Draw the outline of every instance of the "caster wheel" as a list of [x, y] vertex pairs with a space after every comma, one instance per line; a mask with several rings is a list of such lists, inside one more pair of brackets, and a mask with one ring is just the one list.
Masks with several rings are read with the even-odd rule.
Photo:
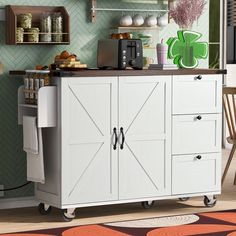
[[210, 199], [206, 196], [204, 196], [204, 202], [205, 206], [210, 208], [215, 206], [217, 201], [216, 197], [214, 195], [212, 199]]
[[141, 204], [144, 209], [149, 209], [154, 205], [154, 201], [144, 201], [146, 202], [142, 202]]
[[75, 212], [69, 213], [71, 212], [69, 212], [65, 209], [66, 210], [62, 210], [62, 217], [63, 221], [67, 222], [71, 222], [75, 217]]
[[47, 215], [51, 212], [52, 208], [51, 206], [47, 206], [46, 208], [45, 204], [41, 203], [38, 205], [38, 210], [40, 214], [45, 215]]
[[189, 199], [189, 197], [182, 197], [184, 198], [179, 198], [179, 201], [183, 201], [182, 202], [190, 200]]

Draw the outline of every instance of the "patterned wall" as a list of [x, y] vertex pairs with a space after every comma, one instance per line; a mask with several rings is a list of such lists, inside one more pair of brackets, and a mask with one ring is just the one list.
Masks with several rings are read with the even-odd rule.
[[[26, 159], [25, 154], [22, 150], [22, 127], [17, 125], [17, 89], [22, 83], [21, 78], [11, 77], [7, 74], [9, 70], [20, 69], [29, 69], [38, 64], [42, 64], [46, 65], [51, 62], [56, 54], [65, 49], [70, 51], [76, 53], [83, 62], [87, 63], [92, 67], [96, 65], [96, 48], [98, 39], [108, 37], [109, 33], [109, 28], [117, 24], [119, 18], [121, 17], [122, 13], [106, 12], [99, 12], [97, 18], [97, 22], [93, 24], [89, 20], [89, 0], [42, 0], [38, 1], [32, 0], [0, 0], [0, 7], [9, 4], [16, 5], [40, 5], [57, 5], [65, 5], [71, 17], [71, 45], [67, 46], [30, 46], [19, 46], [5, 45], [5, 22], [0, 22], [0, 60], [4, 65], [4, 73], [0, 78], [0, 184], [4, 184], [6, 188], [23, 184], [26, 180]], [[162, 8], [162, 5], [157, 6], [151, 5], [121, 3], [121, 0], [99, 0], [99, 6], [118, 8], [116, 7], [137, 8]], [[205, 41], [208, 41], [208, 8], [205, 13], [193, 28], [203, 33]], [[31, 185], [19, 190], [12, 191], [5, 194], [6, 198], [26, 196], [33, 196], [33, 186]], [[172, 22], [163, 30], [157, 31], [158, 39], [176, 35], [177, 26]], [[205, 60], [202, 66], [206, 67], [209, 65]]]

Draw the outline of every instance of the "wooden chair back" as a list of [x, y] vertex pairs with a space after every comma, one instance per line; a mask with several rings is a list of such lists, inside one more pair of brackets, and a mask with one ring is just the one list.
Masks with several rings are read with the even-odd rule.
[[231, 140], [235, 140], [236, 138], [236, 104], [235, 100], [236, 92], [236, 87], [224, 87], [223, 90], [223, 106], [227, 123], [230, 137]]

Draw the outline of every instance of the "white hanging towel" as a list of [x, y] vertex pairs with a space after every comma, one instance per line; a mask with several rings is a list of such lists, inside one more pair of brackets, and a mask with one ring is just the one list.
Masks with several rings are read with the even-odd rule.
[[44, 163], [43, 150], [42, 130], [41, 128], [37, 128], [37, 122], [36, 117], [27, 116], [23, 116], [23, 130], [24, 150], [26, 151], [27, 155], [27, 180], [30, 181], [36, 182], [45, 183]]
[[37, 154], [39, 154], [39, 147], [37, 127], [37, 123], [36, 117], [28, 116], [24, 116], [23, 119], [23, 150], [28, 153]]

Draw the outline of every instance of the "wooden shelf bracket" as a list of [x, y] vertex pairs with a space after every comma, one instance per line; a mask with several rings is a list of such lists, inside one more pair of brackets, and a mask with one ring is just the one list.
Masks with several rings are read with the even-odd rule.
[[97, 5], [97, 0], [91, 0], [91, 20], [93, 24], [96, 20], [96, 11], [93, 9], [96, 9]]

